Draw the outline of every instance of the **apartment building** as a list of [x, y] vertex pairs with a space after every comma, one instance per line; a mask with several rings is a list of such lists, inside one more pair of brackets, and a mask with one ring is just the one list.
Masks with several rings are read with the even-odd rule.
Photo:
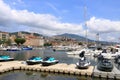
[[9, 33], [8, 32], [4, 32], [0, 31], [0, 39], [3, 40], [4, 39], [5, 40], [9, 39]]

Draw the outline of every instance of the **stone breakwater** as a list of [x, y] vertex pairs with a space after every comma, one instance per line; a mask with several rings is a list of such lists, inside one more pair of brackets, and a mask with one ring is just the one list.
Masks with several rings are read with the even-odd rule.
[[82, 75], [94, 77], [95, 75], [95, 77], [99, 77], [102, 78], [100, 77], [109, 78], [120, 79], [120, 71], [118, 70], [116, 70], [118, 69], [114, 67], [113, 71], [111, 72], [104, 72], [97, 70], [96, 66], [94, 67], [95, 66], [91, 66], [87, 69], [77, 69], [75, 64], [69, 64], [69, 65], [65, 63], [59, 63], [54, 65], [48, 66], [42, 66], [41, 64], [35, 65], [30, 65], [24, 64], [24, 61], [10, 61], [8, 62], [0, 62], [0, 72], [1, 74], [7, 72], [15, 70], [25, 70], [32, 71], [47, 72], [59, 73], [64, 74], [78, 75]]

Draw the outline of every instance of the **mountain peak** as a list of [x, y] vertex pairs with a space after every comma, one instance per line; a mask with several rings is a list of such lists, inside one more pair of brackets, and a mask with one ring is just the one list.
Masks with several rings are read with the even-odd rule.
[[[82, 36], [75, 34], [63, 33], [65, 34], [57, 35], [56, 36], [66, 37], [74, 39], [78, 41], [86, 41], [86, 38]], [[90, 39], [87, 40], [92, 41]]]

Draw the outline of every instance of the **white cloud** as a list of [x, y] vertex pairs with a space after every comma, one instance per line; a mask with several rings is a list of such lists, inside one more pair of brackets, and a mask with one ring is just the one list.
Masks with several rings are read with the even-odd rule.
[[108, 19], [100, 18], [93, 17], [88, 21], [87, 22], [87, 26], [91, 34], [92, 35], [98, 33], [100, 33], [100, 40], [106, 41], [104, 40], [109, 41], [118, 41], [118, 39], [120, 36], [119, 37], [120, 27], [120, 21], [113, 21]]
[[[48, 14], [37, 14], [33, 12], [30, 12], [26, 10], [16, 10], [9, 8], [11, 7], [6, 4], [1, 0], [0, 3], [1, 7], [0, 8], [0, 16], [1, 20], [0, 21], [0, 25], [5, 27], [7, 27], [5, 28], [10, 27], [14, 29], [13, 31], [15, 31], [15, 30], [19, 25], [19, 27], [22, 26], [26, 26], [31, 29], [36, 30], [38, 32], [43, 32], [43, 34], [47, 34], [47, 32], [50, 36], [49, 32], [53, 32], [50, 34], [60, 34], [68, 32], [71, 33], [80, 33], [78, 32], [83, 31], [82, 25], [73, 24], [67, 23], [63, 23], [58, 20], [60, 19], [52, 15]], [[37, 29], [32, 29], [35, 28]], [[9, 25], [6, 25], [7, 24]], [[43, 30], [45, 31], [42, 31]]]
[[88, 28], [92, 31], [95, 32], [100, 32], [98, 33], [106, 32], [104, 33], [111, 32], [115, 32], [120, 31], [120, 21], [113, 21], [106, 19], [98, 19], [94, 17], [92, 17], [87, 23]]
[[[59, 18], [49, 14], [37, 14], [33, 12], [29, 12], [28, 10], [19, 10], [11, 9], [11, 7], [5, 3], [4, 2], [3, 0], [0, 0], [0, 28], [1, 30], [12, 31], [24, 30], [27, 31], [36, 32], [47, 35], [52, 35], [65, 33], [69, 33], [83, 35], [83, 36], [85, 35], [85, 31], [82, 24], [84, 23], [77, 24], [67, 23], [65, 23], [61, 22]], [[108, 32], [115, 31], [120, 31], [120, 21], [113, 21], [106, 19], [99, 19], [95, 17], [92, 17], [88, 22], [87, 20], [88, 33], [88, 37], [94, 39], [96, 39], [96, 33]], [[103, 36], [99, 38], [102, 40], [106, 40], [110, 39], [112, 40], [116, 39], [116, 35], [115, 34], [113, 35], [108, 35], [110, 36], [106, 39], [103, 38]], [[57, 10], [57, 8], [56, 8], [50, 4], [49, 5], [55, 10]], [[19, 0], [17, 1], [21, 1], [23, 0]], [[106, 34], [104, 37], [107, 36]]]

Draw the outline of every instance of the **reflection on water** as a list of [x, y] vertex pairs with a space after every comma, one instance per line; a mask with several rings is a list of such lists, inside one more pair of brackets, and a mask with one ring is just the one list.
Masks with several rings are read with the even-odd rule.
[[[0, 80], [92, 80], [92, 77], [85, 76], [81, 76], [69, 75], [54, 73], [40, 72], [26, 71], [12, 71], [14, 72], [10, 72], [0, 75]], [[95, 79], [93, 80], [101, 80], [107, 80], [105, 79], [93, 78]]]
[[[93, 77], [83, 76], [79, 76], [71, 75], [63, 74], [53, 73], [41, 72], [27, 71], [14, 71], [10, 72], [0, 75], [0, 80], [107, 80], [103, 78], [98, 78], [94, 77], [93, 79]], [[108, 80], [112, 80], [114, 79], [110, 79]]]

